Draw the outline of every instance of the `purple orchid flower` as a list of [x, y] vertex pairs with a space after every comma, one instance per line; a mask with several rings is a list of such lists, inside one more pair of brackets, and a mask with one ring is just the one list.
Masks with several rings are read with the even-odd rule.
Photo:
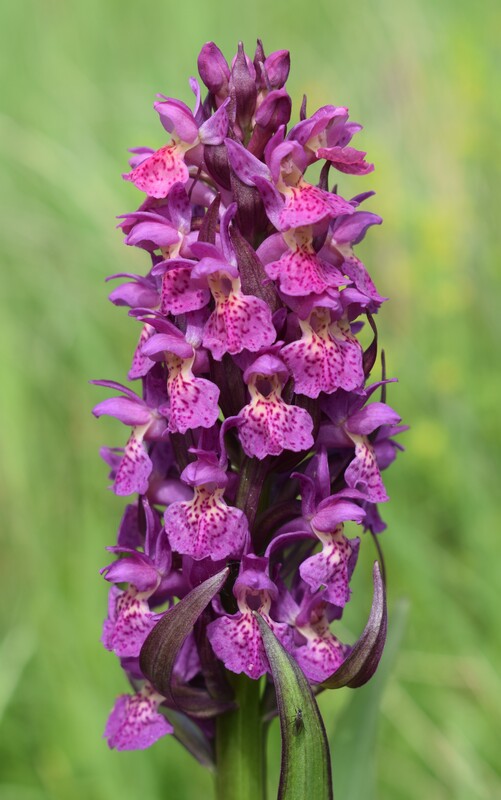
[[[110, 589], [108, 615], [104, 623], [102, 640], [105, 647], [120, 657], [137, 657], [148, 634], [153, 627], [157, 619], [150, 609], [150, 599], [155, 603], [155, 595], [163, 601], [167, 596], [173, 596], [173, 591], [179, 591], [179, 582], [172, 573], [172, 555], [168, 540], [157, 513], [150, 506], [147, 500], [143, 497], [142, 504], [146, 529], [142, 543], [128, 528], [128, 533], [124, 536], [122, 525], [119, 534], [119, 538], [128, 540], [137, 547], [120, 545], [106, 549], [120, 557], [100, 571], [111, 584], [115, 584]], [[128, 583], [127, 590], [119, 589], [116, 584]], [[125, 524], [130, 523], [130, 515]], [[136, 549], [142, 545], [142, 551]]]
[[[353, 249], [355, 245], [362, 241], [369, 227], [383, 223], [381, 217], [371, 212], [355, 211], [353, 214], [339, 217], [330, 224], [329, 231], [320, 253], [327, 261], [340, 269], [353, 283], [356, 288], [369, 299], [368, 310], [375, 314], [385, 299], [379, 294], [368, 272], [360, 259], [355, 256]], [[372, 192], [352, 198], [351, 203], [355, 208], [368, 197], [372, 196]]]
[[148, 479], [152, 470], [152, 463], [144, 443], [145, 439], [153, 440], [161, 438], [166, 428], [165, 420], [158, 409], [150, 408], [145, 401], [138, 397], [135, 393], [123, 386], [112, 381], [93, 381], [97, 385], [117, 389], [122, 392], [123, 396], [103, 401], [93, 408], [93, 412], [96, 417], [104, 415], [112, 416], [127, 425], [133, 425], [132, 432], [127, 442], [123, 456], [115, 477], [113, 489], [117, 495], [127, 495], [135, 493], [144, 494], [148, 486]]
[[167, 373], [166, 385], [169, 402], [160, 409], [168, 419], [168, 430], [173, 433], [184, 433], [188, 430], [200, 427], [211, 428], [219, 417], [219, 389], [209, 380], [195, 376], [194, 372], [196, 359], [196, 354], [192, 345], [188, 343], [177, 328], [162, 319], [153, 318], [150, 325], [160, 332], [151, 336], [142, 348], [143, 354], [154, 360], [159, 359], [166, 365]]
[[191, 247], [195, 254], [200, 259], [192, 271], [192, 276], [200, 286], [208, 286], [213, 298], [215, 307], [205, 324], [203, 335], [203, 345], [209, 349], [216, 360], [220, 360], [225, 352], [235, 355], [245, 350], [255, 352], [271, 345], [275, 341], [276, 332], [272, 322], [271, 311], [267, 304], [260, 298], [242, 293], [241, 281], [229, 232], [229, 226], [236, 211], [236, 205], [232, 204], [227, 210], [221, 222], [221, 251], [212, 244], [199, 243]]
[[[304, 98], [297, 122], [291, 126], [292, 102], [286, 87], [291, 61], [286, 49], [266, 55], [260, 40], [252, 59], [241, 46], [229, 62], [213, 42], [205, 43], [197, 60], [202, 84], [191, 78], [194, 107], [160, 94], [154, 106], [166, 135], [159, 149], [134, 148], [126, 180], [144, 193], [138, 208], [118, 218], [124, 241], [146, 257], [144, 274], [122, 271], [109, 299], [142, 325], [128, 376], [138, 391], [114, 381], [94, 381], [118, 394], [95, 405], [94, 416], [112, 416], [130, 429], [125, 447], [102, 448], [116, 495], [128, 497], [110, 562], [101, 572], [111, 586], [101, 642], [116, 656], [134, 692], [120, 695], [106, 724], [105, 739], [117, 750], [142, 749], [173, 732], [204, 764], [211, 761], [220, 726], [212, 719], [230, 711], [238, 717], [246, 703], [240, 688], [263, 679], [276, 702], [285, 739], [295, 735], [287, 721], [284, 670], [296, 677], [312, 710], [314, 701], [310, 686], [362, 685], [378, 665], [386, 631], [385, 594], [379, 571], [374, 569], [374, 603], [366, 629], [352, 648], [338, 640], [336, 626], [350, 600], [352, 578], [366, 530], [379, 534], [384, 528], [377, 505], [388, 500], [382, 474], [402, 448], [393, 438], [406, 428], [384, 398], [373, 402], [372, 393], [393, 381], [368, 382], [377, 359], [377, 315], [384, 301], [355, 250], [370, 228], [382, 222], [376, 213], [359, 207], [373, 195], [369, 191], [347, 200], [329, 185], [329, 169], [355, 176], [369, 174], [374, 168], [351, 142], [361, 126], [349, 120], [348, 108], [326, 104], [308, 117]], [[375, 336], [365, 351], [358, 335], [366, 317]], [[320, 179], [310, 179], [309, 167], [321, 163]], [[308, 718], [308, 743], [314, 740], [314, 714]], [[261, 717], [253, 733], [260, 739]], [[218, 760], [224, 747], [218, 739]]]
[[349, 648], [338, 640], [331, 631], [327, 612], [328, 602], [315, 594], [306, 604], [304, 600], [296, 620], [296, 630], [305, 640], [295, 647], [294, 654], [298, 663], [311, 683], [320, 683], [333, 673], [343, 662], [349, 652]]
[[366, 153], [347, 146], [353, 135], [361, 129], [360, 124], [348, 122], [348, 109], [344, 107], [325, 106], [316, 112], [311, 117], [300, 122], [291, 130], [288, 138], [301, 144], [305, 151], [309, 156], [309, 164], [319, 159], [325, 159], [341, 172], [350, 174], [363, 175], [373, 171], [374, 167], [365, 161]]
[[194, 488], [193, 500], [169, 504], [165, 514], [165, 529], [171, 545], [173, 549], [196, 560], [207, 558], [217, 561], [230, 557], [238, 558], [247, 546], [248, 540], [248, 524], [245, 514], [240, 510], [229, 505], [222, 499], [229, 479], [214, 453], [196, 451], [197, 461], [189, 464], [180, 476], [183, 481]]
[[163, 698], [146, 682], [140, 691], [133, 695], [122, 695], [117, 698], [107, 723], [104, 736], [108, 741], [109, 746], [118, 750], [129, 750], [144, 749], [150, 746], [163, 736], [174, 732], [174, 728], [163, 715], [158, 712], [158, 706], [163, 702]]
[[285, 346], [282, 350], [282, 356], [294, 377], [296, 393], [317, 399], [321, 393], [330, 394], [340, 388], [350, 391], [356, 391], [363, 385], [364, 377], [361, 345], [351, 330], [346, 316], [336, 319], [329, 306], [319, 306], [312, 309], [306, 320], [298, 319], [302, 334], [300, 339]]
[[[379, 444], [381, 454], [386, 453], [381, 468], [392, 462], [398, 445], [394, 442], [387, 445], [388, 437], [401, 431], [399, 424], [401, 417], [385, 403], [377, 402], [363, 405], [380, 384], [373, 384], [359, 397], [351, 396], [344, 392], [339, 392], [323, 402], [324, 410], [329, 421], [324, 424], [320, 437], [322, 443], [331, 445], [335, 443], [339, 448], [355, 448], [355, 456], [346, 469], [344, 476], [347, 486], [354, 489], [358, 488], [365, 493], [370, 502], [387, 502], [388, 497], [383, 483], [375, 449], [370, 437], [384, 426], [386, 430], [386, 437], [381, 437]], [[388, 461], [388, 447], [390, 448], [393, 458]]]
[[251, 678], [257, 679], [267, 672], [269, 667], [257, 621], [252, 612], [256, 609], [264, 617], [281, 642], [289, 649], [292, 645], [290, 628], [286, 624], [273, 621], [270, 616], [272, 600], [278, 596], [278, 590], [267, 574], [267, 559], [250, 555], [242, 557], [240, 574], [235, 582], [233, 593], [237, 601], [238, 610], [235, 615], [224, 614], [210, 624], [206, 630], [213, 649], [216, 654], [232, 672], [239, 673], [243, 672]]
[[239, 439], [244, 451], [248, 456], [262, 459], [268, 455], [279, 455], [286, 449], [295, 452], [305, 451], [313, 446], [313, 421], [306, 410], [294, 405], [289, 405], [281, 398], [283, 386], [290, 375], [284, 362], [276, 355], [271, 353], [262, 355], [247, 368], [243, 376], [251, 397], [250, 402], [242, 408], [237, 417]]
[[[336, 289], [347, 284], [346, 279], [341, 271], [327, 262], [320, 259], [315, 251], [313, 243], [313, 226], [306, 226], [285, 231], [281, 236], [277, 235], [266, 240], [266, 246], [262, 246], [258, 252], [262, 257], [268, 277], [279, 282], [280, 291], [285, 295], [297, 297], [302, 297], [314, 294], [320, 294], [332, 288]], [[271, 261], [274, 254], [272, 248], [274, 244], [277, 260]]]
[[155, 198], [165, 198], [174, 185], [178, 183], [185, 185], [189, 178], [189, 170], [184, 158], [191, 153], [193, 158], [193, 151], [201, 144], [219, 144], [225, 136], [228, 124], [228, 120], [224, 102], [213, 116], [199, 127], [193, 114], [187, 106], [179, 100], [164, 98], [153, 105], [159, 114], [163, 126], [172, 136], [171, 142], [151, 154], [147, 154], [145, 158], [133, 168], [132, 172], [123, 175], [124, 179], [131, 182], [140, 190]]
[[231, 166], [243, 183], [257, 187], [261, 195], [268, 217], [277, 230], [282, 231], [318, 223], [335, 218], [342, 214], [351, 214], [355, 210], [348, 202], [339, 196], [307, 183], [302, 176], [308, 166], [304, 151], [298, 143], [291, 141], [283, 141], [285, 127], [281, 126], [265, 148], [266, 165], [261, 162], [240, 144], [230, 139], [225, 141]]

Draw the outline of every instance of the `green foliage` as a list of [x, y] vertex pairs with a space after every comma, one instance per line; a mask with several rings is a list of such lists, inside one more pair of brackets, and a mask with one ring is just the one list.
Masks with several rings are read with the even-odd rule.
[[352, 691], [341, 715], [330, 724], [334, 732], [331, 738], [332, 748], [333, 773], [335, 777], [334, 787], [336, 796], [344, 800], [373, 800], [377, 797], [376, 780], [376, 744], [381, 700], [388, 680], [395, 666], [395, 662], [402, 640], [408, 609], [406, 601], [402, 601], [397, 605], [390, 621], [390, 627], [385, 650], [376, 674], [370, 682], [356, 691]]
[[195, 717], [208, 718], [234, 707], [228, 686], [228, 696], [215, 700], [206, 691], [184, 687], [176, 687], [174, 677], [174, 664], [181, 648], [201, 615], [214, 597], [224, 584], [229, 574], [229, 568], [226, 568], [194, 588], [163, 616], [148, 635], [142, 647], [139, 660], [142, 673], [170, 704], [177, 704], [180, 709]]
[[278, 795], [278, 800], [302, 800], [309, 796], [318, 800], [333, 800], [331, 768], [329, 747], [324, 724], [311, 688], [300, 667], [284, 648], [266, 621], [255, 611], [261, 632], [273, 679], [280, 722], [282, 749], [281, 768]]
[[[385, 217], [384, 227], [370, 232], [362, 252], [382, 294], [392, 297], [380, 314], [380, 340], [386, 351], [389, 375], [398, 375], [401, 383], [389, 389], [389, 400], [413, 426], [405, 438], [407, 452], [387, 474], [391, 503], [382, 511], [389, 527], [383, 538], [388, 569], [390, 610], [398, 595], [410, 597], [411, 611], [403, 651], [382, 700], [377, 751], [378, 795], [385, 800], [482, 800], [498, 792], [499, 665], [499, 475], [501, 471], [499, 266], [500, 142], [498, 3], [488, 0], [476, 6], [461, 0], [415, 0], [305, 5], [296, 0], [213, 5], [196, 0], [185, 6], [153, 0], [143, 9], [128, 0], [5, 3], [1, 25], [2, 109], [0, 113], [2, 192], [2, 312], [0, 318], [2, 453], [0, 504], [2, 511], [0, 702], [1, 800], [193, 799], [210, 795], [211, 778], [175, 741], [161, 742], [145, 753], [110, 753], [100, 736], [116, 694], [127, 690], [115, 658], [98, 644], [107, 588], [97, 572], [109, 559], [103, 548], [112, 542], [124, 502], [105, 490], [107, 470], [96, 455], [101, 444], [122, 445], [125, 429], [113, 420], [94, 421], [89, 412], [98, 397], [88, 378], [123, 379], [136, 335], [133, 323], [106, 302], [105, 275], [142, 268], [141, 254], [123, 247], [113, 217], [137, 206], [137, 192], [121, 181], [128, 146], [163, 144], [162, 129], [151, 107], [157, 90], [192, 102], [185, 77], [195, 73], [199, 45], [213, 37], [228, 55], [242, 37], [250, 51], [258, 34], [268, 50], [286, 46], [292, 50], [291, 90], [296, 109], [305, 90], [311, 110], [328, 102], [349, 105], [353, 119], [366, 125], [361, 142], [377, 165], [375, 174], [358, 179], [340, 175], [340, 189], [347, 194], [374, 188], [379, 192], [367, 207]], [[366, 539], [343, 634], [352, 643], [365, 621], [374, 548]], [[349, 690], [322, 694], [318, 700], [329, 730], [334, 730]]]

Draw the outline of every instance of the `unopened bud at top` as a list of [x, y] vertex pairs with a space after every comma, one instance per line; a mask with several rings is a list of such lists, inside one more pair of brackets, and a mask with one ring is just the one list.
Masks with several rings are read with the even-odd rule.
[[236, 120], [244, 136], [255, 112], [257, 95], [255, 67], [244, 52], [243, 45], [240, 41], [238, 48], [238, 52], [233, 62], [230, 83], [230, 93], [234, 96], [236, 104]]
[[203, 46], [198, 58], [198, 68], [200, 76], [209, 91], [219, 98], [224, 99], [228, 94], [228, 84], [230, 76], [230, 70], [225, 58], [217, 46], [212, 42], [208, 42]]
[[281, 89], [285, 84], [289, 75], [290, 65], [290, 55], [288, 50], [281, 50], [271, 53], [265, 60], [264, 65], [271, 89]]

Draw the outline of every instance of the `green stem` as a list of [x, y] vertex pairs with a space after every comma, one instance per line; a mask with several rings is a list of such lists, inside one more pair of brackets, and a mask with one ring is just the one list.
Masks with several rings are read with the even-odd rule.
[[265, 747], [265, 733], [260, 711], [260, 682], [249, 679], [246, 675], [237, 675], [232, 681], [238, 708], [217, 718], [216, 739], [216, 765], [215, 796], [216, 800], [266, 800]]

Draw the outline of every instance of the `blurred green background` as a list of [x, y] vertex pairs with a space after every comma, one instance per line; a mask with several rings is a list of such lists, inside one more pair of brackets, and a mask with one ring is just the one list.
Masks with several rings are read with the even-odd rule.
[[[127, 168], [126, 148], [142, 144], [157, 147], [165, 142], [152, 103], [157, 90], [192, 102], [186, 79], [196, 72], [196, 56], [203, 42], [213, 38], [229, 58], [242, 38], [251, 53], [259, 35], [268, 51], [286, 47], [292, 51], [291, 93], [296, 109], [306, 91], [310, 110], [327, 103], [350, 106], [351, 117], [366, 127], [357, 142], [376, 164], [375, 174], [357, 179], [341, 176], [341, 192], [378, 190], [368, 207], [384, 216], [384, 227], [371, 231], [361, 250], [381, 293], [390, 297], [378, 321], [390, 373], [400, 378], [388, 397], [412, 428], [404, 437], [407, 451], [387, 474], [391, 501], [384, 510], [391, 608], [402, 595], [411, 601], [404, 643], [381, 702], [376, 755], [378, 794], [384, 800], [471, 800], [501, 796], [498, 768], [501, 692], [497, 673], [500, 653], [499, 612], [500, 457], [500, 209], [501, 117], [499, 93], [501, 7], [495, 1], [423, 0], [301, 3], [295, 0], [177, 4], [152, 0], [142, 6], [129, 0], [33, 0], [2, 3], [0, 60], [2, 65], [1, 156], [2, 228], [1, 403], [3, 465], [0, 477], [0, 506], [2, 517], [0, 687], [0, 797], [4, 800], [136, 800], [188, 800], [210, 796], [211, 778], [173, 741], [164, 740], [145, 753], [111, 753], [101, 737], [108, 710], [126, 686], [115, 658], [98, 644], [108, 591], [97, 570], [108, 561], [103, 547], [112, 542], [124, 502], [107, 491], [106, 469], [97, 455], [100, 444], [122, 445], [125, 430], [112, 420], [94, 421], [89, 410], [104, 395], [86, 383], [91, 378], [124, 379], [137, 327], [107, 302], [106, 274], [145, 268], [141, 254], [123, 247], [114, 216], [137, 207], [139, 194], [119, 177]], [[371, 541], [366, 540], [356, 580], [354, 601], [345, 622], [352, 640], [362, 628], [370, 601]], [[320, 700], [330, 734], [336, 732], [352, 694], [347, 689]]]

